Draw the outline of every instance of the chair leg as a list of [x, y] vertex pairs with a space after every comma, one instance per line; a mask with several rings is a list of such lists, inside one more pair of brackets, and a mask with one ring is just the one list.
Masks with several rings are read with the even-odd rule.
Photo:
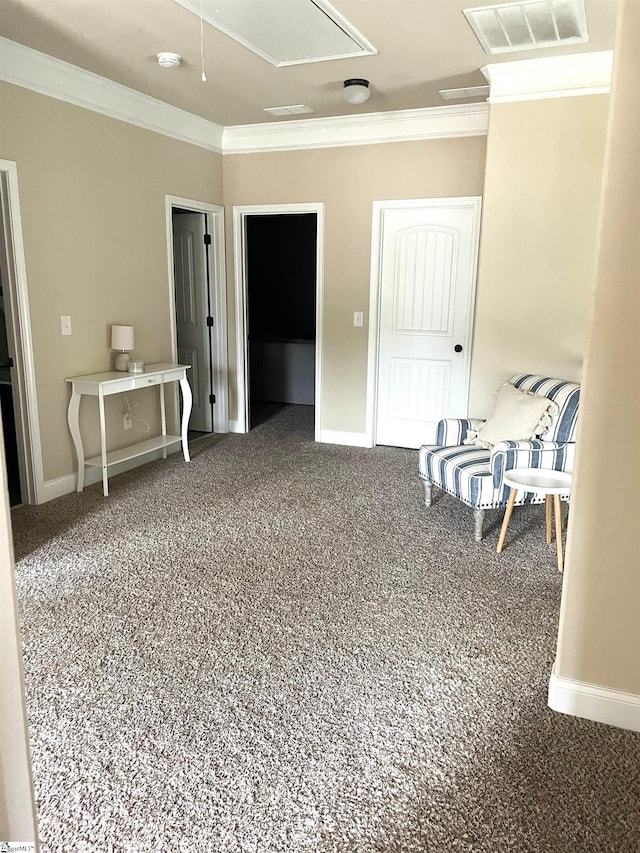
[[431, 482], [423, 480], [424, 489], [425, 493], [424, 502], [426, 507], [428, 508], [431, 506], [432, 498], [432, 489], [433, 485]]
[[479, 508], [474, 510], [474, 537], [476, 542], [481, 542], [483, 537], [483, 525], [485, 513], [484, 509]]

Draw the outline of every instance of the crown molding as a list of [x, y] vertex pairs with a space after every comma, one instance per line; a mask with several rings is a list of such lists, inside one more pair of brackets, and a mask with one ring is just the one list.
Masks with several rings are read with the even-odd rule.
[[0, 36], [0, 80], [52, 97], [172, 138], [222, 153], [222, 126], [95, 74]]
[[609, 93], [610, 89], [613, 59], [613, 51], [593, 52], [509, 62], [493, 63], [485, 66], [481, 69], [490, 84], [490, 95], [488, 100], [490, 104], [529, 100]]
[[223, 133], [223, 149], [225, 154], [250, 153], [318, 148], [338, 147], [465, 136], [486, 135], [488, 127], [488, 107], [486, 103], [365, 114], [361, 115], [296, 120], [279, 123], [265, 123], [225, 127]]

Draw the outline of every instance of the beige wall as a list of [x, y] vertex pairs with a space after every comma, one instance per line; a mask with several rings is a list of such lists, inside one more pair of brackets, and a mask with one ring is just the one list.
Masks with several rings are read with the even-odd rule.
[[640, 547], [638, 543], [640, 451], [635, 434], [640, 420], [640, 339], [637, 332], [640, 319], [640, 110], [640, 4], [628, 2], [621, 17], [614, 75], [604, 198], [602, 204], [596, 287], [581, 406], [581, 419], [568, 538], [566, 567], [556, 667], [556, 675], [640, 695]]
[[[75, 469], [66, 418], [68, 391], [64, 377], [110, 369], [109, 329], [112, 322], [133, 323], [136, 336], [136, 354], [147, 362], [170, 360], [169, 291], [165, 223], [165, 193], [220, 204], [222, 200], [221, 156], [214, 153], [8, 84], [0, 84], [0, 103], [3, 119], [0, 134], [0, 157], [17, 163], [27, 274], [45, 480], [71, 473]], [[112, 448], [128, 443], [131, 433], [124, 433], [121, 416], [122, 400], [114, 397], [110, 402], [109, 436]], [[83, 428], [89, 453], [98, 452], [97, 427], [94, 400], [83, 401]], [[157, 394], [139, 391], [137, 414], [152, 421], [157, 420]], [[72, 315], [73, 336], [60, 336], [60, 314]]]
[[473, 354], [471, 372], [470, 415], [485, 417], [495, 389], [511, 375], [521, 371], [580, 381], [587, 321], [594, 280], [594, 253], [609, 96], [599, 95], [494, 104], [490, 109]]
[[[234, 205], [315, 202], [325, 202], [323, 385], [323, 405], [322, 428], [358, 432], [365, 431], [372, 205], [373, 200], [482, 195], [485, 149], [485, 137], [464, 138], [288, 152], [225, 156], [223, 161], [225, 202], [227, 213], [229, 292], [228, 304], [231, 317], [235, 309], [233, 289], [232, 210]], [[230, 327], [229, 337], [231, 399], [230, 418], [237, 418], [235, 394], [235, 330]], [[354, 310], [365, 311], [364, 328], [353, 328]]]

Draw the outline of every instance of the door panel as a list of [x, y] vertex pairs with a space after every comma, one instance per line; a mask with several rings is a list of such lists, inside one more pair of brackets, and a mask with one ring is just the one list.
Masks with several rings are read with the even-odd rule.
[[[437, 422], [441, 417], [461, 417], [467, 414], [469, 370], [479, 224], [479, 199], [427, 200], [423, 206], [385, 208], [381, 211], [379, 303], [378, 376], [375, 439], [377, 444], [411, 447], [434, 442]], [[454, 350], [458, 343], [462, 348], [459, 353]]]
[[200, 213], [174, 213], [173, 218], [177, 348], [180, 363], [191, 364], [191, 369], [186, 373], [194, 396], [190, 427], [195, 431], [211, 432], [213, 428], [213, 415], [209, 395], [211, 391], [211, 350], [210, 329], [207, 325], [208, 307], [208, 290], [205, 237], [205, 216]]

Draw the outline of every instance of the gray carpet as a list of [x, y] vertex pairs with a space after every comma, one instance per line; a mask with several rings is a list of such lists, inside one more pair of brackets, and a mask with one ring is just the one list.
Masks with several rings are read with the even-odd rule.
[[97, 486], [42, 506], [14, 510], [14, 528], [37, 802], [44, 853], [63, 851], [317, 851], [616, 851], [639, 850], [640, 736], [553, 713], [546, 706], [546, 691], [554, 654], [561, 584], [553, 546], [545, 545], [542, 507], [516, 509], [504, 553], [495, 555], [500, 515], [490, 514], [486, 542], [473, 542], [471, 511], [442, 495], [427, 514], [415, 473], [417, 452], [394, 449], [369, 450], [313, 444], [312, 410], [289, 406], [246, 436], [213, 437], [195, 442], [190, 466], [174, 456], [113, 479], [108, 500]]

